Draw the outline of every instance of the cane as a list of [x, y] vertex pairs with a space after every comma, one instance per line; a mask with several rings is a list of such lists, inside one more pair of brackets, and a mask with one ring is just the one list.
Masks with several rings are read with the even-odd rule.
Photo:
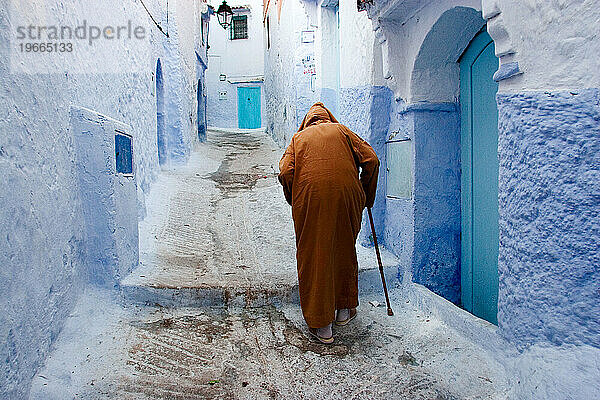
[[372, 215], [371, 209], [367, 207], [373, 239], [377, 258], [384, 291], [387, 305], [387, 312], [388, 316], [393, 316], [393, 312], [390, 303], [386, 283], [379, 249]]

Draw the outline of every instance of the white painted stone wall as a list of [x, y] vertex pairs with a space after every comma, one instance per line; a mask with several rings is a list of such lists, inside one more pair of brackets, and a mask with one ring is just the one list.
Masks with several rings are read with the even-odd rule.
[[[410, 102], [425, 100], [423, 94], [413, 95], [410, 84], [413, 80], [413, 69], [422, 44], [430, 30], [443, 13], [455, 7], [468, 7], [477, 10], [481, 10], [481, 0], [442, 0], [430, 3], [427, 7], [418, 7], [417, 2], [407, 2], [414, 7], [390, 7], [375, 11], [369, 9], [369, 13], [378, 42], [381, 43], [383, 64], [382, 68], [386, 86], [393, 90], [396, 98]], [[429, 73], [425, 70], [419, 76], [418, 80], [428, 80], [431, 91], [427, 93], [428, 101], [435, 102], [454, 102], [458, 95], [458, 69], [449, 66], [443, 69], [437, 68]], [[457, 59], [463, 51], [457, 51]], [[380, 18], [386, 19], [379, 23]]]
[[[26, 399], [30, 380], [47, 355], [74, 303], [86, 284], [84, 277], [90, 266], [83, 263], [85, 248], [81, 200], [77, 191], [75, 158], [79, 149], [75, 146], [70, 119], [71, 106], [84, 107], [122, 122], [131, 127], [129, 132], [133, 137], [135, 175], [138, 188], [138, 208], [143, 216], [143, 200], [159, 170], [157, 154], [155, 79], [156, 60], [160, 57], [165, 67], [166, 93], [176, 91], [177, 99], [171, 97], [172, 111], [168, 120], [169, 127], [179, 127], [185, 145], [189, 146], [196, 140], [195, 131], [190, 129], [195, 111], [195, 68], [194, 43], [187, 37], [193, 30], [193, 4], [184, 1], [170, 2], [168, 28], [164, 1], [146, 0], [149, 9], [171, 36], [170, 43], [153, 25], [139, 2], [117, 2], [113, 6], [104, 1], [91, 2], [42, 0], [18, 3], [22, 12], [76, 26], [84, 18], [116, 24], [130, 19], [147, 27], [147, 37], [131, 55], [131, 64], [125, 66], [100, 57], [94, 61], [99, 69], [114, 68], [114, 73], [63, 70], [63, 64], [49, 62], [45, 66], [52, 73], [34, 74], [16, 73], [11, 69], [9, 44], [15, 29], [9, 14], [9, 2], [4, 0], [0, 9], [0, 51], [3, 61], [0, 65], [0, 185], [4, 188], [0, 194], [0, 278], [0, 369], [0, 398]], [[91, 60], [75, 50], [69, 59], [69, 65], [76, 67]], [[186, 67], [180, 70], [169, 57], [181, 57]]]
[[[270, 42], [270, 49], [265, 44], [265, 79], [266, 125], [267, 131], [280, 146], [287, 146], [291, 138], [298, 128], [299, 101], [306, 104], [316, 101], [318, 94], [315, 76], [308, 70], [315, 57], [314, 42], [301, 44], [301, 31], [315, 31], [308, 14], [317, 10], [314, 5], [292, 0], [283, 2], [280, 19], [275, 5], [273, 1], [268, 11]], [[302, 59], [311, 56], [313, 60], [305, 69]], [[267, 34], [265, 25], [265, 43], [267, 43]]]
[[[483, 17], [488, 20], [488, 30], [495, 42], [496, 52], [502, 63], [517, 62], [523, 74], [500, 82], [500, 92], [513, 92], [525, 90], [570, 89], [598, 87], [600, 83], [600, 58], [596, 57], [600, 49], [600, 42], [597, 38], [597, 27], [600, 22], [600, 10], [593, 0], [549, 2], [541, 0], [514, 1], [504, 0], [440, 0], [419, 8], [417, 2], [405, 2], [408, 6], [394, 5], [393, 1], [380, 8], [373, 8], [369, 11], [376, 34], [383, 47], [383, 73], [387, 83], [397, 97], [409, 102], [424, 101], [455, 101], [458, 73], [450, 65], [447, 70], [437, 69], [437, 73], [414, 74], [415, 61], [425, 37], [442, 14], [454, 7], [469, 7], [482, 12], [483, 4]], [[410, 84], [416, 80], [430, 80], [429, 91], [425, 93], [418, 89], [416, 94]]]
[[564, 90], [600, 87], [600, 41], [598, 37], [600, 22], [600, 8], [595, 0], [568, 0], [556, 1], [532, 0], [517, 1], [501, 0], [482, 0], [484, 16], [488, 20], [488, 29], [495, 42], [497, 55], [507, 54], [503, 58], [503, 62], [517, 61], [523, 74], [519, 76], [500, 82], [500, 92], [514, 92], [528, 90]]
[[[271, 49], [265, 50], [265, 90], [267, 98], [267, 129], [279, 144], [287, 143], [297, 128], [308, 108], [306, 104], [323, 101], [343, 124], [345, 116], [340, 107], [340, 92], [346, 89], [368, 88], [374, 83], [373, 52], [377, 50], [370, 20], [364, 12], [359, 13], [356, 8], [356, 2], [349, 0], [342, 0], [337, 4], [339, 16], [339, 32], [332, 2], [321, 1], [317, 3], [294, 0], [284, 1], [279, 22], [276, 6], [272, 4], [268, 12], [271, 36]], [[314, 43], [302, 43], [302, 31], [314, 31]], [[305, 75], [307, 68], [303, 61], [310, 55], [314, 66], [314, 75]], [[347, 115], [350, 119], [363, 114], [364, 105], [357, 104], [354, 115]], [[348, 120], [348, 124], [355, 124], [354, 120]]]
[[[262, 14], [262, 0], [236, 0], [226, 3], [234, 9], [234, 15], [248, 15], [248, 39], [242, 39], [230, 40], [230, 29], [225, 30], [221, 27], [215, 14], [210, 22], [210, 29], [211, 35], [208, 52], [209, 64], [206, 74], [208, 109], [208, 122], [209, 126], [232, 128], [238, 128], [237, 99], [237, 88], [241, 86], [261, 86], [264, 79], [264, 52]], [[264, 93], [261, 93], [261, 111], [264, 116]], [[217, 11], [221, 2], [216, 1], [212, 4]], [[226, 81], [219, 81], [220, 74], [226, 75]], [[245, 7], [248, 11], [235, 10], [235, 7]], [[220, 92], [227, 92], [224, 99]], [[241, 81], [241, 83], [230, 83], [235, 82]]]
[[356, 1], [348, 0], [340, 0], [339, 6], [340, 20], [340, 88], [351, 88], [374, 84], [373, 79], [373, 55], [375, 40], [375, 36], [372, 28], [372, 24], [366, 12], [357, 12]]

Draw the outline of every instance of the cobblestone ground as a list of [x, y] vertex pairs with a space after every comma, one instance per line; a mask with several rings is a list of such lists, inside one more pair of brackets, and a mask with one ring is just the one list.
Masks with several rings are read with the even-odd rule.
[[[163, 172], [147, 201], [149, 214], [140, 225], [141, 267], [124, 280], [121, 294], [91, 288], [81, 299], [62, 332], [43, 370], [34, 378], [31, 399], [83, 399], [504, 399], [507, 385], [504, 370], [496, 359], [431, 316], [424, 315], [390, 285], [395, 316], [387, 317], [385, 308], [368, 303], [383, 300], [383, 295], [363, 290], [358, 317], [347, 326], [335, 329], [335, 345], [322, 345], [310, 339], [299, 308], [291, 295], [296, 285], [293, 232], [289, 212], [276, 181], [276, 163], [282, 152], [262, 133], [210, 132], [208, 143], [199, 147], [186, 166]], [[372, 249], [358, 248], [362, 268], [376, 267]], [[386, 263], [391, 266], [396, 260], [386, 251]]]
[[122, 305], [108, 293], [88, 293], [70, 319], [44, 369], [35, 377], [31, 399], [358, 399], [505, 399], [506, 379], [501, 365], [480, 349], [432, 317], [426, 316], [398, 297], [399, 293], [392, 291], [394, 317], [387, 317], [384, 307], [374, 307], [368, 302], [380, 297], [362, 296], [358, 317], [348, 325], [334, 330], [336, 340], [333, 345], [323, 345], [308, 338], [298, 306], [247, 308], [172, 308]]

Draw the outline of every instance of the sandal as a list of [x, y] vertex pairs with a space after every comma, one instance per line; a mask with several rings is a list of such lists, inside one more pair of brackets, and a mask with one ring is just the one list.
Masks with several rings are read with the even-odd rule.
[[322, 337], [319, 335], [318, 334], [317, 328], [309, 328], [309, 333], [322, 343], [325, 344], [330, 344], [334, 342], [333, 334], [332, 336], [328, 338]]
[[357, 312], [356, 308], [354, 308], [349, 310], [349, 317], [343, 320], [338, 320], [336, 315], [336, 317], [335, 324], [338, 326], [342, 326], [346, 325], [357, 316]]

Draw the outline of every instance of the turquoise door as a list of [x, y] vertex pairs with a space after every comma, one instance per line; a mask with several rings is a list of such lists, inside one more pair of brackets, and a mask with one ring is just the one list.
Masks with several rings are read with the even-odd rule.
[[260, 87], [238, 87], [238, 128], [253, 129], [261, 127], [261, 91]]
[[499, 246], [498, 223], [498, 113], [495, 97], [499, 86], [493, 79], [493, 75], [498, 68], [498, 60], [495, 56], [493, 40], [486, 32], [481, 32], [473, 40], [461, 58], [460, 63], [461, 144], [461, 161], [462, 165], [461, 186], [462, 223], [461, 254], [461, 281], [462, 303], [466, 310], [497, 325], [498, 279], [498, 250]]

